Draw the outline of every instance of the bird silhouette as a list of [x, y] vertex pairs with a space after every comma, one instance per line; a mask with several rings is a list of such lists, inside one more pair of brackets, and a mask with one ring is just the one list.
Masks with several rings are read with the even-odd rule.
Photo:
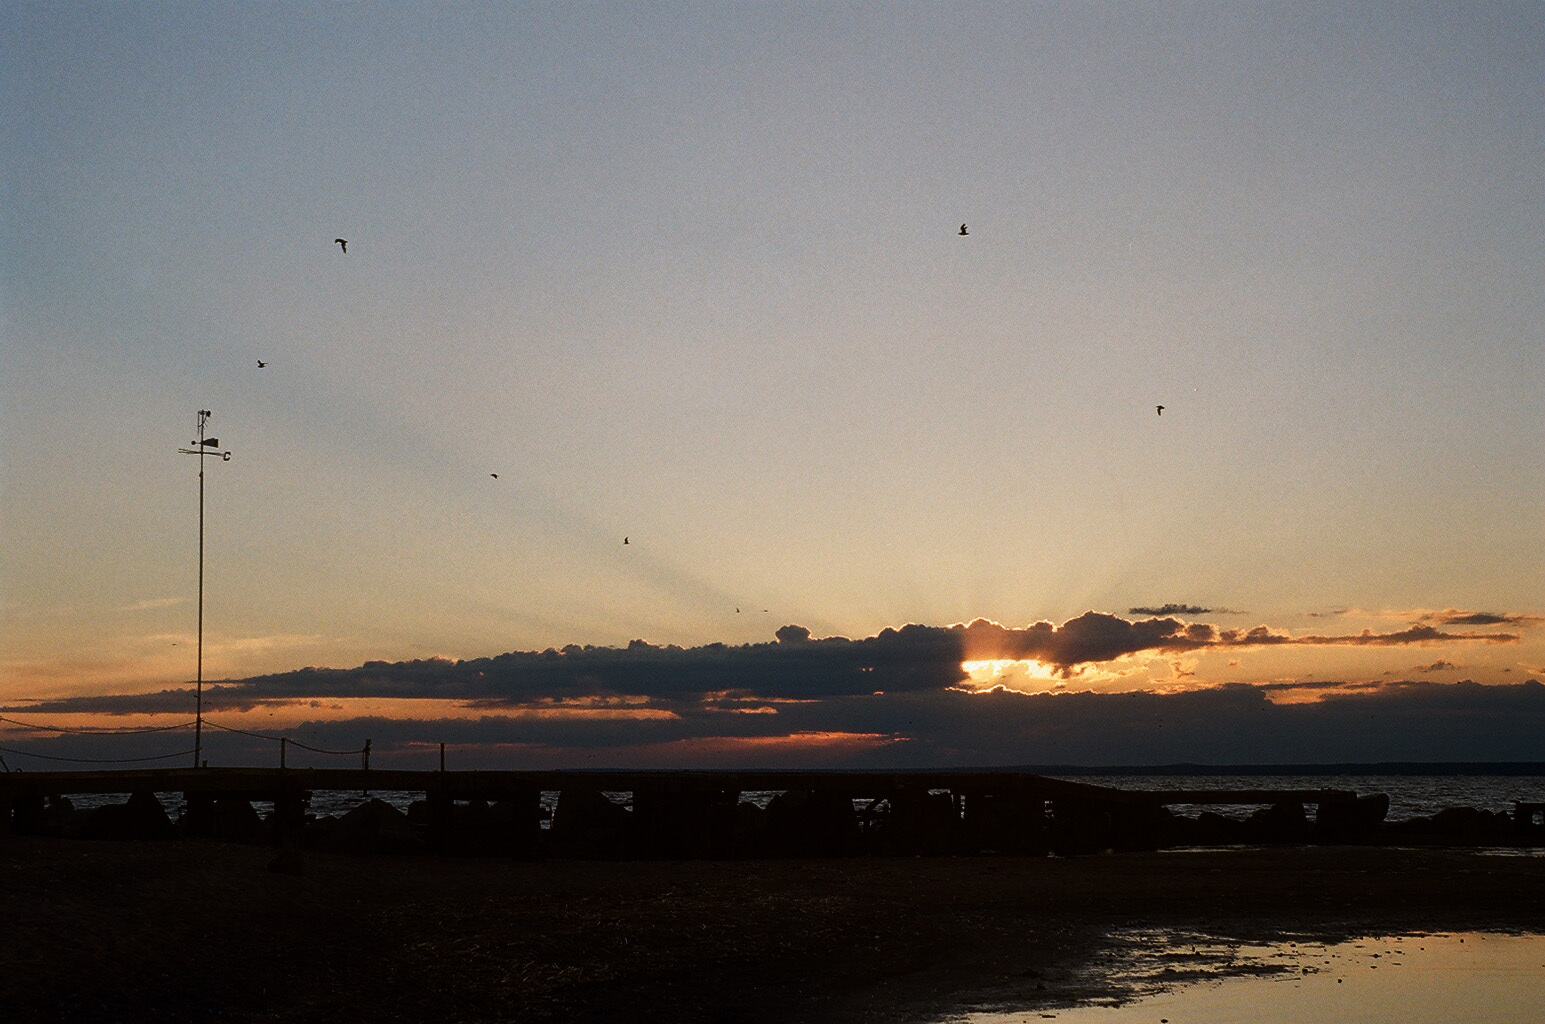
[[1156, 414], [1161, 416], [1165, 406], [1161, 405], [1156, 405]]
[[629, 544], [629, 539], [626, 535], [623, 542], [624, 546]]
[[340, 245], [342, 252], [346, 254], [347, 250], [347, 240], [342, 238], [335, 238], [334, 242]]
[[258, 368], [263, 368], [267, 367], [268, 363], [262, 360], [257, 360], [257, 364]]
[[495, 473], [491, 473], [490, 476], [495, 479], [497, 479], [499, 474]]
[[959, 235], [964, 236], [968, 235], [967, 225], [963, 223], [962, 224], [959, 231]]

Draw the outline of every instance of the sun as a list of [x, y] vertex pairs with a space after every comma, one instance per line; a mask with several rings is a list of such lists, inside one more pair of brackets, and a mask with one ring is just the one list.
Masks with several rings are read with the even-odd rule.
[[968, 678], [960, 685], [961, 689], [979, 693], [1000, 689], [1029, 694], [1055, 691], [1063, 686], [1065, 681], [1055, 667], [1036, 660], [991, 659], [962, 662], [962, 667]]

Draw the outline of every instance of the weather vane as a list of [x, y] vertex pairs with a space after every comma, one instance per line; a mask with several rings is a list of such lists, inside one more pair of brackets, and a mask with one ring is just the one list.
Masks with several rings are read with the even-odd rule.
[[198, 410], [198, 440], [189, 444], [193, 447], [178, 449], [179, 453], [199, 456], [199, 546], [197, 674], [194, 768], [201, 766], [202, 699], [203, 596], [204, 586], [204, 463], [207, 457], [218, 457], [223, 461], [230, 461], [231, 452], [219, 450], [218, 438], [205, 438], [205, 432], [207, 423], [212, 414], [209, 410]]

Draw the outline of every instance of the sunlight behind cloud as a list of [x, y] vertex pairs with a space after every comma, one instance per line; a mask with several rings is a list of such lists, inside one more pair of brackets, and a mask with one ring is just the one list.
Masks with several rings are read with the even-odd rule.
[[969, 679], [958, 688], [978, 693], [999, 689], [1028, 694], [1051, 692], [1065, 688], [1066, 681], [1055, 668], [1033, 659], [1023, 660], [997, 660], [963, 661], [962, 666]]

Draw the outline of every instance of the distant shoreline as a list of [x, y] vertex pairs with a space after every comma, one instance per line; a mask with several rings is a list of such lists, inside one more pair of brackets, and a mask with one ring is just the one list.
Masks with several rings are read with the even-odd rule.
[[1382, 762], [1337, 762], [1294, 764], [1252, 764], [1230, 765], [1183, 763], [1156, 765], [1129, 765], [1099, 766], [1058, 764], [1014, 766], [1011, 770], [1050, 776], [1394, 776], [1545, 776], [1545, 761], [1429, 762], [1386, 761]]

